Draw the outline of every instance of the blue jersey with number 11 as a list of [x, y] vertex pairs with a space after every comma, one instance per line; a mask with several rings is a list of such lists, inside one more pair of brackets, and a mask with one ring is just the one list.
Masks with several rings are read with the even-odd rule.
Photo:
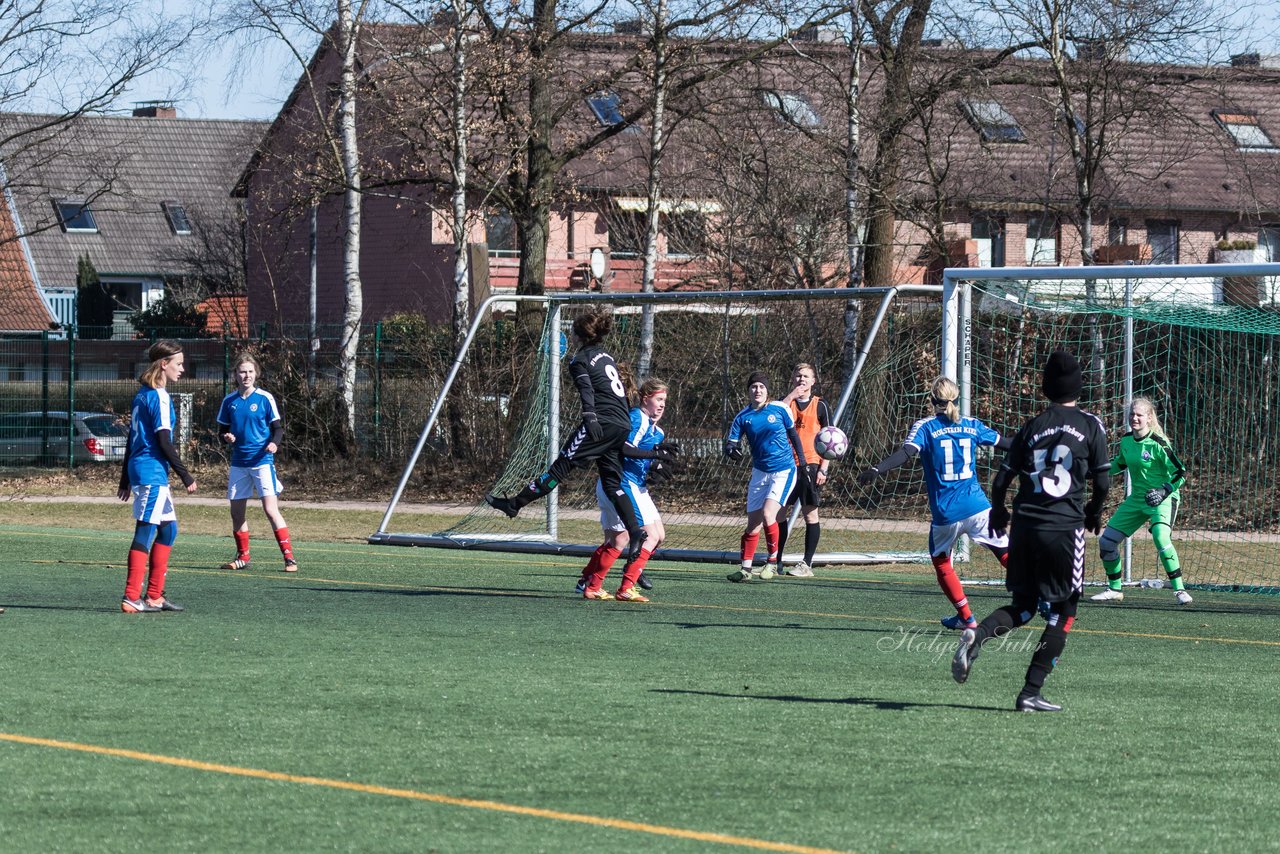
[[953, 524], [991, 507], [990, 503], [979, 482], [976, 471], [977, 447], [983, 445], [994, 446], [1001, 438], [996, 431], [975, 418], [963, 418], [956, 424], [935, 416], [918, 421], [909, 432], [904, 444], [919, 449], [934, 525]]

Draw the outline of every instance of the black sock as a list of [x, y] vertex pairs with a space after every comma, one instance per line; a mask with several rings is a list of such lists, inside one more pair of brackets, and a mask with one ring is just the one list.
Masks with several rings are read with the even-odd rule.
[[805, 555], [804, 559], [805, 563], [811, 565], [814, 557], [819, 540], [821, 531], [820, 523], [806, 523], [805, 532]]
[[1046, 625], [1028, 668], [1023, 689], [1019, 696], [1026, 697], [1039, 695], [1047, 676], [1051, 673], [1058, 659], [1064, 650], [1068, 634], [1058, 625]]
[[509, 499], [510, 505], [516, 509], [522, 508], [531, 502], [551, 492], [559, 484], [548, 472], [539, 475], [524, 487], [514, 496]]
[[783, 507], [779, 513], [776, 522], [778, 530], [778, 549], [777, 553], [780, 562], [783, 555], [789, 532], [789, 518], [788, 508]]
[[993, 612], [983, 619], [976, 630], [977, 644], [981, 645], [988, 639], [994, 637], [1003, 637], [1019, 625], [1018, 612], [1011, 604], [1000, 608]]

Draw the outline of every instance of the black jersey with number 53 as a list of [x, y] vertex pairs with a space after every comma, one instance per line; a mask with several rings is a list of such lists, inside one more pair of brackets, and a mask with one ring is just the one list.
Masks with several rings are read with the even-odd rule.
[[579, 350], [570, 361], [569, 371], [581, 395], [583, 412], [594, 412], [600, 421], [630, 429], [630, 406], [623, 381], [616, 363], [612, 356], [600, 346], [589, 346]]
[[1027, 422], [1015, 437], [1002, 466], [1019, 477], [1019, 489], [1013, 503], [1014, 524], [1029, 523], [1045, 529], [1075, 529], [1083, 526], [1087, 483], [1093, 475], [1108, 469], [1109, 465], [1105, 428], [1097, 416], [1079, 408], [1054, 404]]

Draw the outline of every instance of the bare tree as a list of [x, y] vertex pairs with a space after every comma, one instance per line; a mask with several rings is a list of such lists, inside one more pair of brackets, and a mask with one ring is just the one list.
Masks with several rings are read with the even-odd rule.
[[[0, 191], [7, 193], [23, 187], [50, 190], [48, 183], [62, 171], [57, 163], [71, 152], [86, 150], [85, 142], [72, 140], [85, 133], [78, 119], [114, 110], [140, 78], [176, 64], [203, 26], [196, 21], [144, 14], [125, 3], [83, 3], [72, 0], [6, 0], [0, 3], [0, 115], [14, 113], [35, 114], [0, 122]], [[75, 173], [86, 176], [74, 190], [86, 206], [118, 189], [119, 167], [129, 152], [104, 150], [98, 163], [79, 165]], [[0, 239], [13, 240], [59, 226], [57, 216], [22, 223], [21, 229]]]
[[[651, 116], [654, 102], [651, 97], [616, 103], [617, 117], [591, 128], [580, 124], [585, 99], [634, 79], [649, 62], [650, 40], [614, 38], [612, 43], [595, 35], [588, 51], [582, 37], [591, 37], [591, 27], [604, 17], [609, 4], [534, 0], [527, 11], [496, 3], [481, 10], [494, 48], [510, 58], [510, 71], [494, 91], [499, 111], [521, 135], [522, 155], [502, 193], [502, 203], [514, 216], [520, 253], [519, 293], [542, 294], [545, 285], [549, 218], [557, 197], [557, 182], [565, 167]], [[722, 39], [710, 48], [700, 41], [701, 59], [682, 66], [679, 74], [674, 73], [675, 63], [665, 63], [670, 73], [665, 91], [672, 100], [769, 53], [797, 31], [835, 16], [828, 7], [800, 9], [798, 22], [788, 20], [765, 39]], [[663, 29], [669, 38], [704, 32], [728, 20], [738, 21], [739, 33], [749, 33], [768, 12], [745, 0], [729, 0], [704, 6], [691, 5], [687, 14], [671, 15]], [[755, 23], [741, 24], [744, 15]]]
[[[359, 54], [361, 31], [366, 19], [380, 11], [367, 0], [337, 0], [334, 5], [318, 0], [248, 0], [230, 7], [220, 20], [223, 33], [252, 45], [269, 38], [285, 45], [298, 62], [303, 74], [295, 93], [304, 99], [314, 120], [309, 130], [318, 138], [314, 149], [304, 146], [304, 156], [319, 158], [314, 164], [292, 163], [291, 168], [305, 173], [312, 184], [306, 198], [294, 201], [309, 210], [316, 200], [329, 193], [342, 195], [342, 220], [344, 304], [340, 341], [337, 389], [340, 401], [339, 445], [348, 453], [354, 452], [356, 415], [355, 385], [363, 306], [363, 291], [360, 276], [360, 248], [364, 186], [357, 118], [363, 80]], [[336, 63], [336, 87], [329, 89], [329, 77], [318, 73], [316, 59], [330, 55]], [[320, 47], [313, 56], [308, 48], [318, 42]]]
[[[1231, 33], [1219, 7], [1204, 0], [1088, 0], [1033, 0], [995, 0], [990, 7], [1014, 37], [1034, 45], [1030, 55], [1043, 58], [1043, 97], [1054, 131], [1048, 150], [1061, 144], [1072, 174], [1073, 200], [1065, 212], [1079, 233], [1081, 262], [1088, 266], [1095, 262], [1094, 234], [1096, 217], [1112, 196], [1134, 180], [1151, 181], [1172, 164], [1184, 159], [1204, 135], [1190, 132], [1195, 121], [1175, 108], [1172, 96], [1177, 89], [1214, 76], [1206, 63]], [[1105, 351], [1096, 316], [1091, 316], [1092, 370], [1099, 379], [1105, 376]], [[1158, 140], [1180, 140], [1176, 145], [1134, 144], [1137, 139]], [[1096, 299], [1096, 281], [1085, 280], [1087, 298]], [[1161, 68], [1161, 64], [1182, 63], [1182, 69]]]

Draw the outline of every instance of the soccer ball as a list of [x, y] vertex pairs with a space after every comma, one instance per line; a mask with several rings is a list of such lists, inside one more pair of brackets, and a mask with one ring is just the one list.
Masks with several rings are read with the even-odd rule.
[[840, 428], [833, 426], [828, 426], [821, 429], [815, 438], [815, 449], [820, 456], [828, 460], [837, 460], [843, 457], [847, 451], [849, 444], [847, 436]]

